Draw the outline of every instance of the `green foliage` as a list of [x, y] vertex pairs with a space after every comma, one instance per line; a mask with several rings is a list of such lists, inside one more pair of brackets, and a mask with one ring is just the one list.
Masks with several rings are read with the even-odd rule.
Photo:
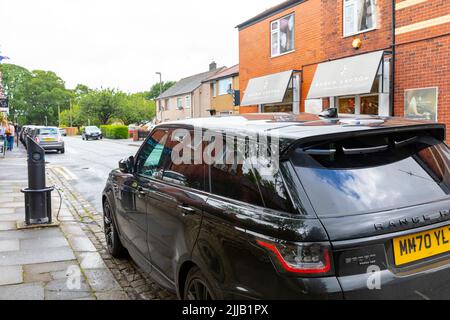
[[103, 125], [99, 127], [101, 129], [104, 136], [104, 137], [112, 139], [127, 139], [129, 138], [129, 134], [128, 127], [123, 125]]
[[[150, 91], [143, 93], [146, 95], [147, 99], [152, 100], [156, 99], [160, 94], [161, 86], [160, 88], [160, 83], [156, 83], [151, 87]], [[166, 91], [176, 83], [177, 82], [172, 81], [162, 82], [162, 92], [164, 92]]]
[[[37, 70], [31, 72], [20, 66], [8, 64], [0, 64], [0, 70], [3, 75], [3, 83], [9, 102], [12, 116], [18, 118], [20, 125], [30, 124], [39, 125], [44, 124], [46, 118], [49, 125], [58, 125], [59, 119], [61, 126], [74, 127], [79, 127], [87, 125], [105, 125], [117, 122], [125, 124], [141, 123], [150, 121], [156, 116], [156, 109], [155, 102], [151, 100], [159, 95], [159, 83], [153, 85], [150, 92], [127, 94], [118, 90], [108, 89], [94, 90], [83, 84], [78, 84], [74, 90], [66, 90], [64, 81], [53, 72]], [[171, 87], [175, 82], [164, 82], [163, 91]], [[61, 113], [58, 115], [58, 108]]]
[[47, 117], [48, 125], [58, 125], [58, 107], [63, 109], [69, 106], [72, 95], [70, 91], [66, 89], [64, 81], [53, 72], [37, 70], [31, 72], [19, 66], [6, 64], [1, 66], [1, 70], [3, 74], [3, 80], [6, 93], [9, 99], [11, 110], [11, 114], [18, 117], [21, 124], [44, 124]]

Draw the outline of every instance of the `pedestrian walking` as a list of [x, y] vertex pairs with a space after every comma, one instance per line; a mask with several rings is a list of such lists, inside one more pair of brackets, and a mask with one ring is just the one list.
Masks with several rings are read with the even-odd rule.
[[13, 151], [14, 145], [15, 134], [15, 130], [14, 126], [11, 122], [6, 126], [5, 131], [5, 133], [7, 141], [7, 150], [9, 151]]

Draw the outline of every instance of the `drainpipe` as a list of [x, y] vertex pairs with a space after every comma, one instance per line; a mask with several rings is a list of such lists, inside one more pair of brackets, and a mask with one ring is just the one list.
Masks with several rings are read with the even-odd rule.
[[396, 27], [396, 2], [395, 0], [391, 0], [392, 2], [392, 54], [391, 75], [390, 101], [391, 109], [391, 116], [395, 116], [395, 110], [394, 112], [395, 106], [395, 84], [396, 76], [395, 78], [396, 66], [396, 31], [395, 33]]

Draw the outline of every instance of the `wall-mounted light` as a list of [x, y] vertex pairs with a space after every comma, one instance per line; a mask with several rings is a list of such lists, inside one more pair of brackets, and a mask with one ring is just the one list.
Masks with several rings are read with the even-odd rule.
[[355, 39], [354, 39], [352, 43], [352, 47], [356, 50], [360, 49], [362, 46], [362, 40], [359, 38]]

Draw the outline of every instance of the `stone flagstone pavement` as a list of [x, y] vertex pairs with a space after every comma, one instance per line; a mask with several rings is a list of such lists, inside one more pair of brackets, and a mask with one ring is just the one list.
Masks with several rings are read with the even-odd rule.
[[[97, 250], [74, 217], [64, 201], [60, 213], [60, 227], [25, 230], [17, 230], [17, 222], [24, 220], [25, 211], [24, 206], [24, 197], [20, 190], [27, 186], [26, 175], [27, 170], [24, 150], [17, 150], [12, 153], [8, 154], [6, 159], [0, 159], [0, 300], [61, 300], [128, 299], [128, 297], [105, 264]], [[59, 195], [55, 191], [52, 196], [53, 212], [55, 217], [59, 207]]]

